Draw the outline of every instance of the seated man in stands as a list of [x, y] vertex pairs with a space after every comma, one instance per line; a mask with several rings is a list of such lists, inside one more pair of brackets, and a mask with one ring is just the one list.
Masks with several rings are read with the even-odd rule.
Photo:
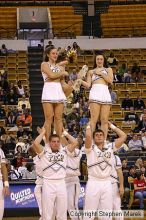
[[131, 208], [131, 205], [133, 201], [133, 197], [134, 197], [132, 193], [131, 194], [130, 190], [134, 190], [134, 186], [133, 183], [135, 176], [136, 171], [134, 166], [130, 166], [132, 167], [129, 167], [129, 172], [124, 175], [124, 201], [123, 201], [125, 206], [128, 205], [128, 208]]
[[132, 140], [129, 141], [128, 146], [130, 151], [141, 151], [143, 147], [143, 145], [142, 140], [140, 140], [138, 139], [138, 135], [136, 134], [134, 134]]
[[138, 124], [139, 120], [139, 117], [138, 116], [134, 111], [133, 107], [131, 107], [130, 110], [131, 111], [126, 114], [124, 119], [124, 123], [129, 124]]
[[10, 111], [6, 119], [6, 123], [8, 127], [14, 127], [16, 124], [16, 117], [13, 112], [12, 110], [11, 113]]
[[0, 51], [0, 55], [2, 56], [6, 56], [8, 53], [8, 49], [7, 49], [5, 44], [2, 44]]
[[26, 109], [30, 109], [31, 108], [29, 100], [25, 98], [25, 95], [23, 95], [22, 98], [18, 103], [18, 109], [22, 109], [22, 108], [24, 104]]
[[117, 102], [117, 96], [116, 92], [112, 91], [112, 87], [110, 85], [109, 87], [109, 91], [111, 96], [112, 104], [116, 104]]
[[139, 95], [135, 101], [134, 99], [134, 109], [137, 110], [141, 110], [145, 109], [145, 104], [143, 100], [142, 100], [140, 96]]
[[142, 117], [142, 119], [143, 120], [139, 121], [138, 126], [136, 129], [138, 130], [136, 131], [146, 131], [146, 115], [145, 113]]
[[122, 109], [127, 110], [129, 110], [132, 106], [133, 108], [133, 103], [132, 99], [129, 98], [129, 94], [125, 94], [125, 97], [122, 101], [122, 106], [121, 104]]
[[5, 119], [6, 117], [6, 113], [3, 107], [2, 108], [2, 103], [0, 101], [0, 119]]
[[17, 95], [13, 92], [15, 91], [11, 90], [10, 91], [7, 96], [7, 104], [10, 105], [17, 105], [18, 100], [17, 99]]

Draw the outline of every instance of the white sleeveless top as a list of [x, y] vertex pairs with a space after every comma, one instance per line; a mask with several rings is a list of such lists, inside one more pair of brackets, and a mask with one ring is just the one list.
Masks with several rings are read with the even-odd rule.
[[[50, 69], [51, 69], [53, 73], [57, 73], [60, 72], [60, 68], [59, 67], [55, 65], [55, 66], [51, 64], [48, 62], [48, 65]], [[42, 72], [42, 75], [44, 82], [49, 79], [50, 79], [46, 73]]]
[[18, 90], [20, 95], [24, 95], [24, 89], [22, 85], [22, 88], [17, 87]]

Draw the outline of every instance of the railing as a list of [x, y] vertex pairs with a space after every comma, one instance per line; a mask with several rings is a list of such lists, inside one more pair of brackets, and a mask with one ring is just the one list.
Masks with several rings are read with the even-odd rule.
[[0, 6], [41, 6], [56, 5], [71, 5], [71, 1], [69, 0], [55, 0], [57, 1], [53, 0], [52, 1], [50, 0], [51, 1], [45, 0], [22, 0], [24, 1], [20, 0], [15, 1], [13, 0], [0, 0]]
[[[13, 29], [15, 28], [8, 29], [4, 28], [0, 28], [0, 39], [27, 39], [28, 34], [31, 35], [32, 30], [35, 32], [36, 30], [36, 33], [40, 31], [42, 34], [42, 38], [40, 39], [59, 38], [76, 38], [76, 34], [75, 36], [76, 30], [76, 25], [80, 25], [80, 28], [82, 31], [83, 27], [83, 22], [81, 21], [82, 22], [77, 22], [65, 28], [61, 28], [57, 30], [57, 32], [52, 28], [53, 29], [48, 28], [48, 29], [25, 29]], [[109, 27], [103, 27], [103, 34], [100, 35], [104, 37], [104, 32], [109, 32], [111, 33], [113, 28], [113, 30], [113, 34], [110, 34], [110, 37], [115, 37], [121, 34], [117, 34], [119, 29], [120, 33], [122, 28], [124, 33], [123, 37], [133, 37], [146, 36], [146, 24], [145, 26], [143, 25], [144, 26], [130, 27], [115, 27], [117, 26]], [[85, 36], [83, 35], [96, 37], [96, 34], [93, 34], [97, 31], [96, 30], [93, 26], [92, 29], [93, 30], [85, 29], [84, 27], [84, 31], [86, 34], [81, 33], [80, 37], [81, 36]], [[141, 30], [143, 34], [140, 33], [140, 29]], [[116, 28], [116, 31], [114, 31], [115, 30]], [[121, 36], [122, 38], [122, 33]]]

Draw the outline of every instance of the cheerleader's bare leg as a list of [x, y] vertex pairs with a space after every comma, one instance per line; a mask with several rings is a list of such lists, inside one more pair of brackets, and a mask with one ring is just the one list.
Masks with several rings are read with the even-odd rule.
[[54, 112], [53, 109], [53, 104], [51, 103], [43, 103], [42, 106], [43, 104], [43, 108], [44, 112], [45, 120], [44, 126], [46, 130], [46, 143], [50, 142], [49, 141], [49, 137], [51, 133], [51, 125], [53, 121]]
[[55, 128], [57, 134], [61, 137], [63, 129], [63, 123], [62, 118], [64, 107], [64, 103], [56, 103], [58, 104], [54, 104], [54, 114]]
[[97, 103], [92, 102], [88, 105], [90, 106], [90, 110], [91, 118], [90, 122], [92, 130], [93, 133], [96, 128], [96, 125], [99, 119], [101, 107], [101, 105]]
[[105, 140], [106, 140], [108, 132], [108, 123], [110, 111], [111, 105], [104, 104], [102, 105], [101, 106], [100, 118], [101, 124], [101, 128], [103, 131], [105, 135]]

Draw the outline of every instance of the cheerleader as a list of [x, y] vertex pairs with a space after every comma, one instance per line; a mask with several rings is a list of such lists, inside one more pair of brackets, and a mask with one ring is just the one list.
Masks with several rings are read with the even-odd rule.
[[46, 56], [45, 55], [45, 60], [41, 65], [41, 70], [44, 81], [44, 85], [42, 93], [42, 103], [44, 112], [45, 120], [44, 126], [46, 130], [46, 142], [50, 141], [48, 140], [51, 133], [51, 126], [53, 121], [53, 117], [56, 122], [57, 126], [56, 127], [56, 133], [60, 136], [61, 136], [63, 128], [62, 119], [64, 104], [66, 101], [66, 97], [64, 93], [60, 82], [63, 77], [68, 76], [68, 74], [64, 69], [63, 67], [55, 65], [58, 57], [57, 49], [53, 46], [51, 46], [46, 48], [45, 52]]
[[110, 109], [112, 102], [109, 90], [108, 89], [108, 84], [112, 84], [113, 80], [113, 73], [111, 68], [107, 68], [106, 61], [103, 55], [102, 54], [98, 54], [95, 58], [94, 65], [94, 69], [89, 71], [87, 75], [87, 80], [86, 82], [82, 80], [81, 84], [87, 88], [91, 87], [89, 95], [89, 105], [90, 109], [91, 119], [90, 123], [92, 128], [92, 132], [95, 130], [97, 122], [101, 120], [101, 128], [103, 131], [105, 135], [105, 139], [106, 139], [108, 131], [108, 119], [109, 117]]

